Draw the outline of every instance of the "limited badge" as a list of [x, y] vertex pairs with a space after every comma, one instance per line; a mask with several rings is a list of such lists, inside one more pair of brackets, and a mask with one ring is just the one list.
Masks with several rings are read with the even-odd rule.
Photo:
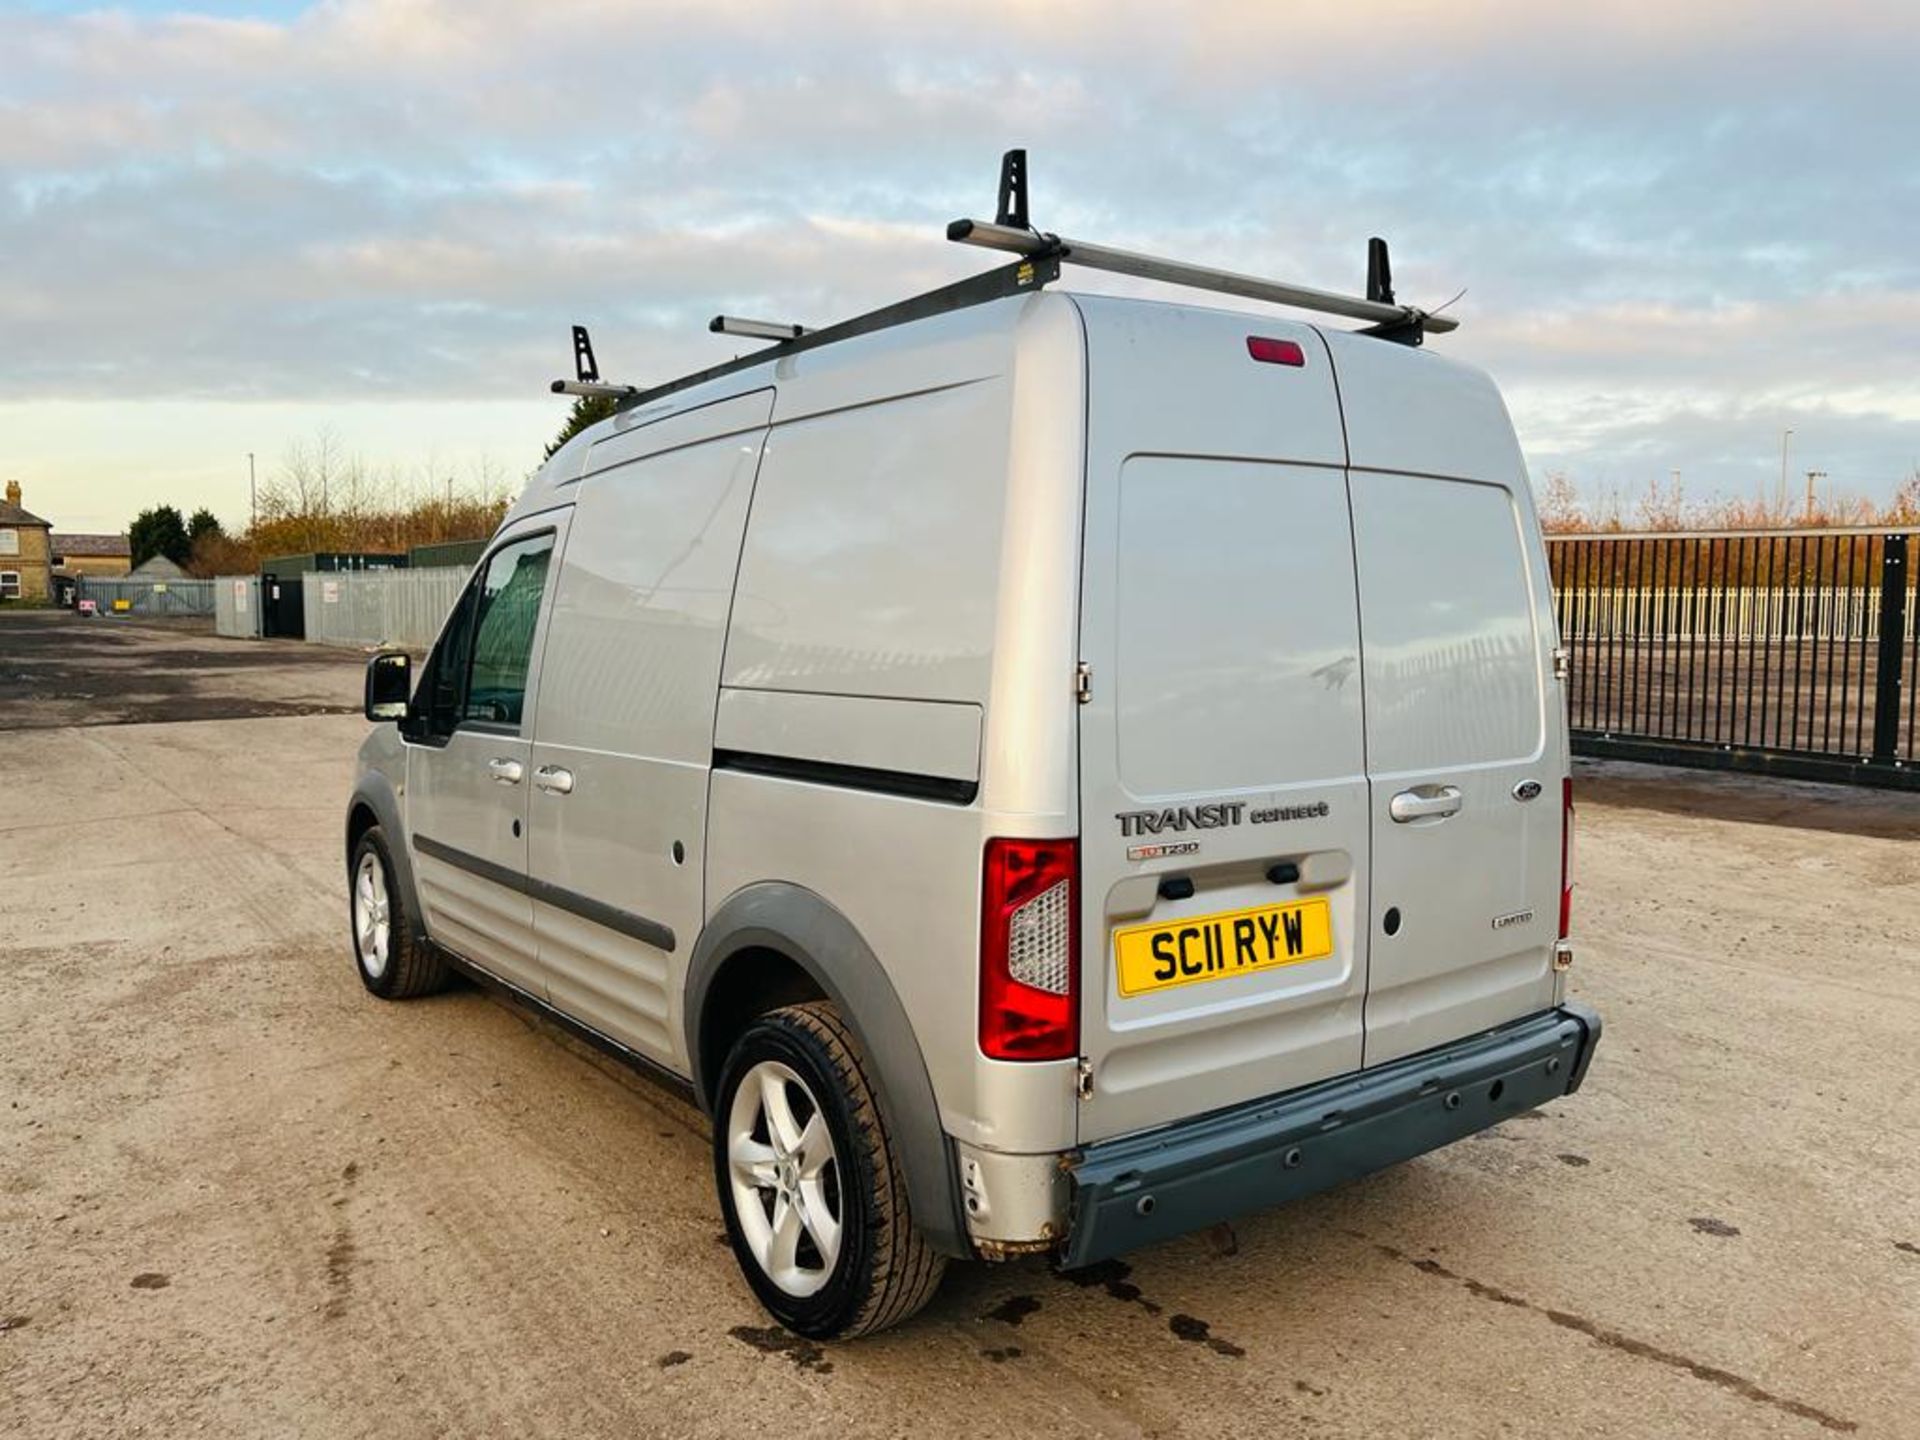
[[1535, 913], [1532, 908], [1494, 917], [1491, 923], [1493, 930], [1501, 930], [1526, 923], [1532, 920]]

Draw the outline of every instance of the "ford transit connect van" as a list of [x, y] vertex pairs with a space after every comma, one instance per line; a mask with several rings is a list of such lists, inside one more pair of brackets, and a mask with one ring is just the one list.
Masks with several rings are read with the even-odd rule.
[[1400, 312], [1412, 335], [1356, 333], [1242, 311], [1048, 290], [1072, 243], [1038, 235], [1019, 262], [919, 301], [637, 395], [563, 447], [525, 488], [413, 683], [405, 655], [374, 659], [368, 713], [388, 719], [364, 744], [345, 834], [356, 961], [367, 990], [390, 999], [425, 994], [457, 969], [486, 976], [643, 1065], [681, 1078], [712, 1118], [718, 1198], [744, 1275], [779, 1322], [807, 1336], [854, 1335], [900, 1321], [928, 1300], [948, 1259], [1046, 1252], [1075, 1267], [1409, 1159], [1576, 1089], [1599, 1036], [1598, 1017], [1567, 1000], [1568, 744], [1545, 557], [1513, 428], [1489, 379], [1415, 345], [1432, 317]]

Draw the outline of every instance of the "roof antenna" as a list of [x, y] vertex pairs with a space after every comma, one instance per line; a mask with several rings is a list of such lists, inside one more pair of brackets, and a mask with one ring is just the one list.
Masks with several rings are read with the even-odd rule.
[[1028, 206], [1027, 153], [1023, 147], [1005, 151], [1002, 158], [998, 206], [996, 221], [998, 225], [1024, 230], [1031, 229]]
[[1391, 305], [1395, 303], [1392, 285], [1390, 261], [1387, 243], [1382, 237], [1371, 237], [1368, 243], [1368, 272], [1366, 297], [1369, 301]]
[[639, 394], [636, 386], [605, 383], [601, 381], [588, 330], [582, 325], [573, 325], [572, 339], [576, 370], [576, 380], [554, 380], [549, 387], [552, 393], [590, 397], [622, 399]]

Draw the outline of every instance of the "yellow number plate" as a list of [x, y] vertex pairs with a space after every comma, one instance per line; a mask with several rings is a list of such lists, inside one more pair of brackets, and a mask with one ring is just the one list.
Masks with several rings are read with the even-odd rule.
[[1333, 949], [1329, 902], [1318, 899], [1303, 902], [1264, 906], [1139, 925], [1116, 930], [1113, 937], [1120, 995], [1130, 997], [1161, 989], [1283, 967], [1329, 956]]

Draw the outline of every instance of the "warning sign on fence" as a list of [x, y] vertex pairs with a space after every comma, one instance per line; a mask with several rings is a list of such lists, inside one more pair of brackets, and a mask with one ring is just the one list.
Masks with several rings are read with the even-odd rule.
[[338, 581], [323, 581], [321, 586], [323, 603], [331, 605], [338, 602], [339, 594], [339, 588]]

